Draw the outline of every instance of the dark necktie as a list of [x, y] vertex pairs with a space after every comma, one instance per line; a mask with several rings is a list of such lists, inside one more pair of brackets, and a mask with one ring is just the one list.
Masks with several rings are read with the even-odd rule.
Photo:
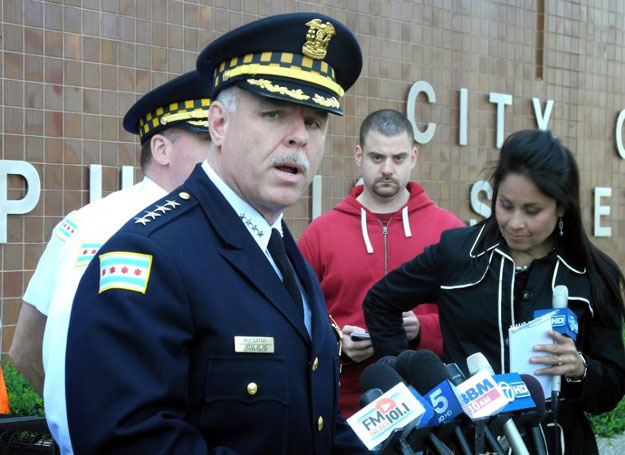
[[296, 306], [299, 313], [303, 315], [303, 305], [300, 290], [296, 279], [295, 272], [287, 256], [283, 240], [279, 231], [275, 227], [272, 231], [268, 246], [269, 251], [274, 261], [278, 267], [283, 277], [283, 283]]

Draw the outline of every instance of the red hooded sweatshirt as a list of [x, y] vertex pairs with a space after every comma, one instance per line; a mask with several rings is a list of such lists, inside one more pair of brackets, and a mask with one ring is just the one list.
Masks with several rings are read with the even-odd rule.
[[[341, 328], [348, 324], [366, 328], [361, 304], [369, 288], [390, 271], [410, 260], [423, 251], [425, 247], [439, 241], [443, 230], [465, 225], [458, 217], [434, 205], [420, 184], [409, 182], [407, 186], [411, 196], [406, 206], [393, 214], [385, 229], [383, 222], [356, 200], [363, 190], [363, 185], [356, 186], [346, 198], [329, 212], [312, 221], [299, 240], [298, 245], [304, 257], [311, 265], [319, 279], [329, 312]], [[362, 370], [373, 362], [372, 358], [359, 363], [345, 363], [342, 367], [340, 389], [340, 409], [346, 419], [358, 410], [361, 392], [359, 381]], [[425, 304], [414, 310], [420, 322], [420, 335], [415, 349], [429, 349], [442, 356], [443, 343], [439, 323], [437, 307], [433, 304]]]

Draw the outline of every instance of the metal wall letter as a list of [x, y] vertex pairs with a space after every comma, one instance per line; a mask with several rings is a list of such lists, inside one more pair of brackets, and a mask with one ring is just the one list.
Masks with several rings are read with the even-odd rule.
[[491, 92], [489, 98], [489, 102], [497, 104], [497, 114], [496, 137], [496, 147], [500, 149], [504, 141], [505, 123], [505, 105], [512, 105], [512, 95], [499, 93]]
[[431, 85], [425, 81], [416, 81], [411, 87], [408, 95], [407, 108], [407, 116], [412, 124], [414, 131], [414, 138], [417, 143], [421, 144], [425, 144], [430, 142], [435, 133], [436, 127], [436, 123], [428, 123], [428, 125], [424, 132], [422, 132], [417, 128], [414, 110], [415, 108], [417, 97], [422, 92], [426, 94], [427, 98], [430, 103], [436, 103], [436, 98], [435, 93]]
[[[481, 180], [474, 183], [471, 188], [470, 199], [471, 209], [476, 213], [487, 219], [491, 214], [491, 207], [485, 204], [481, 198], [480, 200], [480, 193], [486, 193], [486, 200], [492, 200], [493, 190], [489, 182]], [[472, 225], [476, 224], [476, 219], [470, 219], [468, 224]]]
[[468, 108], [468, 91], [465, 87], [460, 89], [459, 106], [459, 145], [463, 146], [467, 146], [467, 132], [468, 116], [467, 112]]
[[535, 116], [538, 128], [543, 131], [548, 129], [548, 124], [553, 106], [553, 100], [547, 100], [544, 113], [541, 112], [541, 108], [539, 99], [534, 97], [532, 100]]
[[594, 237], [612, 237], [611, 227], [604, 227], [600, 225], [600, 219], [601, 215], [610, 215], [611, 211], [610, 206], [601, 206], [601, 197], [612, 197], [612, 188], [604, 187], [596, 187], [594, 193]]
[[619, 154], [622, 159], [625, 159], [625, 148], [623, 144], [623, 139], [622, 134], [623, 124], [625, 120], [625, 110], [621, 110], [619, 114], [617, 120], [615, 134], [617, 149]]
[[[30, 212], [37, 204], [39, 200], [41, 192], [41, 187], [40, 178], [34, 166], [26, 161], [0, 160], [0, 243], [7, 243], [7, 214], [24, 214]], [[8, 174], [20, 175], [26, 180], [26, 193], [22, 199], [16, 200], [8, 200]]]

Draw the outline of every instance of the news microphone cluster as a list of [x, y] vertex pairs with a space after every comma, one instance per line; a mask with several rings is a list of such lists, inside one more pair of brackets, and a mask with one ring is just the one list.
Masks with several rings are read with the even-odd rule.
[[[361, 399], [361, 407], [386, 409], [379, 404], [385, 403], [385, 393], [402, 384], [423, 408], [422, 412], [391, 431], [371, 449], [379, 455], [412, 454], [424, 450], [437, 454], [447, 455], [452, 454], [471, 455], [485, 452], [483, 438], [487, 440], [491, 451], [501, 455], [505, 453], [495, 435], [505, 436], [512, 448], [512, 455], [530, 454], [518, 430], [510, 430], [513, 425], [523, 429], [531, 443], [532, 455], [546, 455], [545, 443], [539, 424], [545, 414], [545, 402], [540, 385], [534, 377], [513, 373], [495, 376], [482, 365], [467, 381], [455, 363], [445, 366], [435, 354], [429, 351], [405, 351], [395, 359], [387, 358], [381, 363], [372, 364], [364, 370], [361, 379], [361, 387], [365, 392]], [[482, 415], [492, 398], [501, 395], [505, 400], [497, 402], [498, 409], [489, 415]], [[475, 435], [475, 445], [468, 444], [467, 435]], [[354, 427], [358, 413], [347, 421]], [[386, 412], [393, 408], [387, 401]]]

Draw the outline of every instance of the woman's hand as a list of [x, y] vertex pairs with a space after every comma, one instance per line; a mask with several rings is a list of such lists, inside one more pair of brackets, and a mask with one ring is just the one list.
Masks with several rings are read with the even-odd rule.
[[571, 379], [581, 379], [584, 375], [586, 367], [578, 352], [577, 348], [573, 340], [551, 329], [548, 333], [554, 341], [554, 344], [540, 344], [534, 346], [534, 351], [546, 353], [546, 355], [535, 356], [530, 358], [530, 363], [540, 365], [550, 365], [549, 367], [540, 369], [535, 371], [535, 375], [558, 375], [567, 377]]

